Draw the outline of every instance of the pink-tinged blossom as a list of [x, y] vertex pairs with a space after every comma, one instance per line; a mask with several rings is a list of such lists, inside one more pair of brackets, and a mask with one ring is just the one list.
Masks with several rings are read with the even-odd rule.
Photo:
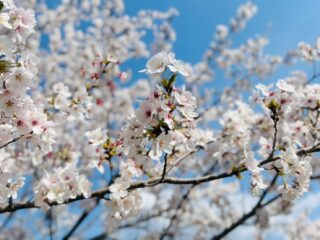
[[310, 157], [300, 157], [295, 153], [295, 149], [290, 148], [285, 151], [281, 152], [280, 155], [281, 159], [275, 162], [274, 166], [285, 174], [286, 178], [290, 178], [295, 180], [290, 184], [285, 182], [282, 186], [279, 186], [278, 191], [282, 193], [284, 198], [288, 200], [294, 200], [299, 197], [301, 197], [304, 193], [308, 191], [309, 187], [310, 178], [312, 174], [312, 167], [310, 163]]
[[260, 147], [259, 154], [263, 157], [268, 157], [272, 150], [272, 144], [271, 140], [269, 140], [263, 137], [260, 137], [259, 141]]
[[26, 90], [33, 86], [33, 75], [27, 70], [23, 68], [16, 68], [11, 71], [11, 72], [6, 83], [6, 85], [7, 89], [8, 89], [15, 92], [20, 95], [25, 93]]
[[96, 146], [102, 145], [102, 144], [106, 139], [106, 131], [101, 128], [97, 128], [97, 129], [90, 131], [86, 132], [85, 135], [87, 137], [89, 144], [93, 144], [91, 145]]
[[160, 156], [165, 152], [166, 153], [171, 153], [172, 149], [172, 145], [171, 144], [172, 138], [171, 134], [165, 134], [163, 131], [157, 138], [154, 142], [150, 151], [149, 156], [154, 159], [159, 160]]
[[14, 129], [12, 125], [8, 124], [1, 124], [0, 127], [0, 145], [3, 145], [10, 141], [13, 137]]
[[252, 174], [251, 183], [252, 188], [252, 192], [254, 195], [258, 195], [262, 192], [260, 191], [267, 188], [267, 185], [264, 183], [260, 173], [260, 172], [264, 170], [258, 166], [258, 161], [255, 160], [254, 156], [254, 152], [250, 151], [245, 151], [245, 165], [247, 168]]
[[34, 11], [30, 9], [17, 8], [12, 10], [11, 9], [10, 16], [12, 20], [13, 18], [13, 23], [12, 25], [17, 35], [18, 41], [22, 41], [27, 38], [30, 34], [34, 32], [34, 28], [36, 24], [35, 15]]
[[124, 179], [128, 179], [128, 180], [133, 177], [139, 177], [143, 175], [143, 171], [139, 168], [134, 160], [130, 159], [129, 158], [127, 162], [122, 162], [121, 168], [123, 172], [122, 173]]
[[256, 161], [254, 157], [254, 153], [252, 151], [248, 151], [247, 153], [246, 151], [245, 157], [246, 161], [245, 165], [248, 169], [250, 171], [255, 174], [259, 174], [263, 169], [263, 168], [258, 167], [258, 161]]
[[79, 174], [78, 170], [71, 166], [67, 166], [69, 167], [55, 169], [55, 171], [51, 173], [46, 172], [44, 177], [38, 182], [34, 189], [35, 193], [35, 197], [36, 205], [42, 208], [47, 209], [48, 207], [48, 203], [54, 203], [52, 202], [63, 203], [69, 199], [73, 199], [82, 194], [87, 199], [90, 195], [90, 191], [91, 185], [84, 175]]
[[294, 92], [295, 90], [294, 86], [290, 84], [285, 80], [284, 79], [280, 79], [276, 84], [276, 85], [280, 90], [290, 92]]
[[269, 90], [274, 86], [271, 84], [267, 86], [262, 84], [257, 84], [256, 87], [257, 89], [261, 91], [261, 92], [265, 97], [269, 97], [274, 95], [275, 93], [272, 91]]
[[189, 107], [196, 107], [196, 97], [192, 95], [192, 93], [188, 91], [182, 90], [184, 91], [180, 92], [176, 90], [174, 93], [175, 98], [179, 105]]
[[110, 186], [110, 193], [111, 191], [110, 199], [115, 201], [120, 200], [124, 198], [128, 195], [128, 193], [127, 189], [128, 189], [130, 185], [129, 182], [123, 180], [119, 178], [117, 179], [116, 179], [115, 183]]
[[154, 104], [152, 103], [142, 102], [144, 103], [141, 103], [140, 107], [136, 112], [137, 120], [140, 124], [145, 125], [146, 125], [150, 124], [153, 120], [153, 115], [155, 111]]
[[151, 74], [161, 73], [164, 72], [166, 67], [172, 62], [173, 56], [172, 54], [168, 54], [164, 52], [161, 52], [155, 55], [151, 58], [148, 61], [146, 65], [147, 69], [143, 70], [144, 71]]
[[57, 83], [53, 85], [53, 89], [54, 93], [55, 93], [61, 96], [68, 98], [72, 95], [71, 94], [68, 86], [67, 86], [62, 82], [58, 83]]
[[177, 107], [177, 109], [181, 112], [183, 116], [187, 118], [189, 120], [194, 120], [198, 115], [199, 114], [194, 111], [195, 109], [192, 107]]
[[181, 75], [185, 77], [189, 76], [191, 71], [192, 71], [190, 67], [186, 64], [180, 60], [178, 60], [174, 59], [174, 55], [173, 58], [171, 62], [172, 63], [168, 65], [168, 67], [172, 72], [181, 74]]
[[[3, 150], [0, 150], [0, 202], [1, 208], [5, 207], [9, 204], [8, 200], [9, 198], [16, 199], [17, 197], [17, 192], [23, 187], [25, 182], [25, 178], [20, 176], [18, 178], [16, 174], [17, 168], [17, 167], [13, 158], [7, 153]], [[1, 132], [0, 135], [1, 137]]]
[[190, 71], [191, 71], [189, 67], [184, 63], [180, 60], [176, 60], [174, 55], [173, 53], [159, 52], [159, 53], [151, 57], [149, 61], [148, 61], [146, 65], [146, 69], [142, 70], [142, 72], [146, 72], [150, 74], [159, 74], [165, 71], [166, 68], [169, 68], [171, 72], [175, 73], [179, 73], [184, 76], [188, 76]]
[[27, 112], [25, 117], [27, 122], [30, 127], [30, 132], [32, 131], [33, 133], [38, 135], [39, 134], [43, 133], [45, 130], [46, 125], [47, 121], [47, 117], [44, 113], [35, 111], [30, 111], [28, 112]]
[[142, 199], [140, 195], [137, 191], [132, 191], [129, 195], [115, 201], [107, 202], [106, 205], [111, 208], [112, 212], [112, 215], [114, 218], [119, 220], [128, 218], [134, 216], [136, 216], [140, 211], [142, 207]]

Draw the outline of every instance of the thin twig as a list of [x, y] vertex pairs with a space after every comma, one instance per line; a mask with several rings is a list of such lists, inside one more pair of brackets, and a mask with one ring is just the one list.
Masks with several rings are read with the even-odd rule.
[[[195, 187], [199, 184], [193, 184], [183, 195], [180, 201], [175, 209], [175, 213], [171, 216], [170, 221], [168, 225], [165, 229], [161, 234], [159, 238], [159, 240], [163, 240], [169, 233], [169, 231], [176, 219], [177, 219], [178, 215], [178, 211], [181, 207], [182, 209], [183, 204], [188, 198], [190, 194], [194, 187]], [[217, 164], [216, 162], [215, 164], [206, 171], [203, 175], [204, 176], [208, 174], [214, 170]]]
[[307, 81], [306, 85], [311, 83], [312, 82], [320, 76], [320, 72], [316, 74], [312, 74], [314, 75]]
[[46, 218], [48, 222], [49, 234], [50, 240], [53, 240], [53, 233], [54, 235], [53, 230], [53, 208], [51, 208], [47, 211]]
[[74, 225], [73, 226], [69, 231], [63, 238], [63, 240], [65, 240], [69, 239], [78, 228], [81, 224], [92, 211], [98, 206], [100, 200], [101, 199], [97, 198], [95, 205], [90, 208], [85, 210], [81, 215]]
[[222, 135], [222, 136], [216, 139], [209, 141], [203, 146], [198, 145], [191, 150], [180, 157], [174, 162], [168, 170], [167, 173], [170, 173], [175, 166], [177, 166], [177, 165], [188, 157], [195, 153], [196, 153], [201, 150], [205, 148], [205, 146], [207, 146], [211, 144], [219, 141], [231, 135]]
[[170, 219], [169, 224], [161, 234], [159, 238], [159, 240], [163, 240], [169, 233], [169, 231], [173, 224], [176, 219], [177, 219], [178, 215], [178, 211], [182, 206], [184, 202], [188, 199], [189, 194], [190, 194], [192, 189], [197, 185], [195, 184], [188, 189], [186, 193], [184, 193], [176, 208], [175, 212], [171, 218]]
[[134, 222], [128, 223], [121, 225], [117, 228], [117, 230], [120, 229], [126, 228], [133, 227], [140, 223], [145, 222], [153, 218], [155, 218], [161, 216], [162, 214], [167, 212], [171, 210], [171, 208], [168, 208], [161, 210], [153, 214], [148, 215], [139, 219]]
[[17, 141], [18, 141], [26, 135], [20, 135], [20, 136], [15, 138], [0, 146], [0, 150], [1, 149], [6, 147], [12, 143], [16, 142]]
[[276, 181], [278, 177], [278, 173], [277, 173], [272, 180], [269, 185], [269, 186], [263, 193], [260, 197], [257, 203], [252, 209], [251, 211], [245, 214], [238, 220], [232, 224], [232, 225], [225, 229], [219, 234], [211, 238], [213, 240], [220, 240], [232, 231], [241, 225], [245, 223], [246, 220], [254, 216], [259, 209], [263, 208], [279, 198], [280, 196], [281, 195], [277, 195], [273, 198], [264, 204], [262, 204], [263, 199], [264, 200], [268, 193], [276, 182]]
[[269, 159], [273, 158], [275, 151], [277, 139], [277, 124], [279, 120], [278, 117], [277, 110], [275, 109], [273, 109], [271, 115], [272, 121], [273, 119], [274, 127], [273, 125], [274, 130], [273, 141], [272, 145], [272, 149], [269, 155], [268, 159]]
[[312, 175], [310, 179], [313, 180], [320, 179], [320, 175], [314, 175], [313, 177]]
[[12, 219], [14, 216], [15, 212], [11, 212], [7, 217], [3, 223], [0, 228], [0, 231], [2, 231], [8, 224]]
[[236, 222], [219, 234], [210, 239], [213, 240], [219, 240], [221, 239], [236, 228], [241, 225], [248, 219], [255, 215], [257, 211], [258, 210], [263, 208], [267, 206], [275, 201], [279, 198], [280, 198], [281, 194], [278, 194], [265, 203], [261, 205], [256, 205], [251, 211], [246, 214], [245, 214]]
[[168, 158], [168, 154], [165, 154], [164, 159], [164, 165], [161, 178], [160, 181], [160, 182], [163, 181], [163, 180], [165, 177], [167, 169]]

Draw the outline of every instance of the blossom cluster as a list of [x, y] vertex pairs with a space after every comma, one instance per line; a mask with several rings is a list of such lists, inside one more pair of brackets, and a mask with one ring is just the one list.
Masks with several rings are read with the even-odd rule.
[[147, 67], [146, 72], [154, 74], [161, 74], [168, 68], [168, 79], [163, 78], [160, 86], [157, 86], [155, 90], [151, 92], [147, 100], [142, 102], [134, 114], [130, 116], [128, 126], [125, 127], [122, 134], [125, 151], [129, 158], [134, 159], [138, 166], [143, 166], [142, 169], [148, 169], [147, 165], [150, 160], [159, 160], [164, 153], [170, 154], [172, 151], [173, 141], [179, 142], [179, 132], [183, 133], [182, 135], [189, 136], [188, 130], [193, 127], [195, 118], [198, 114], [195, 112], [196, 104], [196, 100], [191, 93], [183, 89], [181, 90], [174, 87], [177, 75], [177, 73], [186, 74], [184, 65], [179, 61], [175, 60], [173, 55], [161, 52], [151, 58], [147, 63]]
[[[283, 175], [284, 181], [283, 185], [279, 187], [279, 191], [283, 194], [284, 198], [290, 200], [295, 199], [300, 196], [305, 192], [308, 191], [310, 179], [312, 172], [310, 161], [310, 157], [306, 156], [299, 156], [297, 153], [299, 149], [313, 147], [316, 138], [318, 133], [313, 133], [313, 130], [317, 123], [317, 118], [309, 120], [300, 109], [307, 109], [312, 117], [318, 110], [318, 97], [314, 94], [319, 91], [319, 85], [310, 85], [305, 90], [304, 83], [298, 75], [294, 75], [285, 79], [280, 79], [276, 84], [276, 90], [272, 85], [266, 86], [261, 84], [257, 85], [257, 89], [262, 93], [263, 97], [255, 96], [251, 99], [261, 104], [266, 111], [273, 111], [276, 115], [274, 121], [276, 121], [275, 126], [277, 133], [277, 138], [275, 143], [274, 150], [278, 151], [280, 159], [274, 162], [274, 167]], [[262, 136], [259, 141], [261, 145], [260, 154], [265, 157], [272, 151], [271, 140], [267, 140]]]
[[[198, 115], [195, 111], [197, 105], [195, 97], [188, 91], [174, 87], [178, 73], [184, 76], [188, 74], [187, 68], [182, 61], [175, 59], [172, 53], [161, 52], [151, 57], [146, 65], [147, 67], [143, 72], [156, 75], [162, 74], [162, 79], [160, 84], [151, 92], [146, 100], [142, 102], [137, 110], [128, 119], [129, 124], [123, 129], [122, 138], [124, 155], [130, 160], [120, 165], [121, 176], [110, 188], [111, 193], [110, 198], [119, 207], [115, 214], [118, 218], [127, 216], [132, 212], [136, 214], [139, 200], [137, 200], [138, 196], [135, 190], [134, 195], [127, 191], [130, 185], [131, 179], [138, 178], [145, 174], [152, 176], [160, 176], [166, 171], [165, 166], [170, 165], [170, 162], [161, 163], [161, 161], [169, 161], [167, 157], [173, 154], [173, 149], [183, 152], [183, 148], [191, 149], [195, 145], [201, 144], [201, 140], [204, 145], [213, 138], [209, 131], [208, 133], [195, 128], [195, 120]], [[133, 209], [128, 209], [130, 200]], [[125, 210], [121, 210], [124, 205], [126, 206]]]
[[[36, 87], [35, 82], [37, 71], [34, 56], [28, 54], [27, 41], [29, 36], [33, 33], [36, 22], [35, 15], [33, 10], [16, 7], [13, 1], [2, 1], [2, 8], [0, 14], [1, 35], [0, 38], [1, 54], [0, 59], [0, 75], [1, 79], [0, 96], [0, 144], [1, 148], [6, 147], [8, 142], [18, 139], [22, 142], [27, 142], [32, 143], [34, 149], [39, 155], [50, 151], [53, 142], [54, 132], [52, 128], [52, 122], [48, 121], [46, 114], [43, 112], [43, 108], [33, 100], [30, 90]], [[3, 196], [1, 197], [8, 200], [10, 196], [16, 197], [15, 191], [22, 187], [24, 182], [21, 177], [18, 183], [14, 183], [13, 179], [16, 177], [14, 171], [9, 172], [10, 167], [6, 167], [2, 174], [6, 175], [1, 184]], [[4, 167], [7, 164], [5, 159], [10, 157], [1, 158], [1, 163]], [[14, 193], [8, 193], [10, 187], [14, 186]]]
[[1, 38], [3, 51], [1, 57], [1, 72], [2, 84], [0, 92], [1, 106], [1, 126], [0, 146], [18, 136], [25, 136], [24, 139], [32, 142], [38, 148], [45, 152], [50, 151], [53, 140], [54, 133], [52, 129], [52, 123], [48, 121], [47, 117], [42, 108], [36, 105], [27, 92], [30, 88], [34, 87], [34, 80], [36, 72], [36, 68], [34, 68], [34, 60], [27, 54], [25, 45], [28, 36], [34, 31], [35, 21], [34, 11], [15, 7], [10, 1], [4, 3], [4, 7], [1, 14], [2, 20], [2, 28], [7, 28], [11, 34], [4, 34]]
[[237, 9], [237, 13], [235, 17], [231, 21], [231, 27], [233, 31], [238, 31], [244, 28], [249, 20], [257, 13], [257, 6], [251, 3], [252, 2], [248, 2], [242, 5]]
[[35, 195], [35, 204], [41, 208], [48, 209], [50, 203], [57, 203], [61, 204], [70, 199], [73, 199], [80, 195], [82, 195], [86, 198], [90, 197], [91, 188], [91, 184], [84, 175], [79, 174], [79, 171], [73, 166], [67, 166], [64, 168], [56, 168], [53, 173], [46, 172], [34, 189]]
[[16, 199], [18, 190], [24, 185], [24, 177], [19, 177], [17, 178], [14, 173], [17, 169], [17, 167], [14, 162], [14, 159], [10, 157], [10, 155], [2, 150], [0, 150], [0, 190], [1, 188], [0, 203], [1, 207], [4, 207], [8, 205], [8, 200], [9, 198]]
[[316, 42], [315, 46], [311, 46], [311, 45], [304, 42], [300, 42], [298, 46], [298, 53], [301, 58], [305, 61], [309, 62], [313, 62], [319, 59], [320, 47], [320, 38], [318, 38]]
[[[219, 147], [219, 151], [214, 153], [214, 157], [224, 162], [223, 156], [228, 156], [231, 166], [226, 163], [226, 169], [231, 167], [235, 173], [241, 171], [241, 166], [245, 166], [252, 174], [252, 178], [251, 182], [253, 193], [258, 196], [267, 186], [263, 178], [266, 172], [264, 169], [274, 169], [283, 179], [283, 184], [280, 184], [278, 191], [282, 193], [284, 199], [293, 200], [301, 196], [308, 191], [310, 179], [312, 172], [311, 157], [299, 154], [299, 150], [309, 148], [316, 146], [318, 133], [316, 129], [318, 120], [318, 110], [319, 106], [317, 93], [320, 93], [318, 84], [306, 85], [307, 81], [305, 76], [299, 72], [293, 72], [291, 76], [278, 80], [275, 86], [269, 85], [257, 84], [250, 99], [254, 103], [260, 105], [263, 111], [261, 112], [255, 112], [252, 107], [242, 102], [238, 101], [228, 103], [231, 109], [227, 110], [221, 109], [220, 111], [224, 114], [219, 118], [224, 133], [230, 135], [228, 141], [223, 141]], [[260, 166], [258, 159], [270, 161], [269, 166], [265, 167]], [[233, 142], [234, 149], [232, 151], [233, 155], [228, 155], [230, 140]], [[251, 151], [256, 143], [258, 143], [258, 147], [257, 151]], [[279, 155], [279, 160], [272, 161], [272, 157]], [[245, 159], [245, 163], [239, 159]]]

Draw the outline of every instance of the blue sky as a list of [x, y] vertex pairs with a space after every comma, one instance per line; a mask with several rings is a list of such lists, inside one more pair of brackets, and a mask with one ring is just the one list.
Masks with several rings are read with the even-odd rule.
[[[265, 53], [272, 55], [283, 55], [287, 52], [296, 48], [299, 42], [304, 41], [314, 45], [318, 36], [320, 36], [320, 22], [319, 13], [320, 1], [316, 0], [301, 1], [297, 0], [270, 0], [266, 1], [251, 1], [258, 6], [258, 14], [250, 21], [245, 29], [232, 37], [234, 43], [233, 47], [237, 47], [241, 44], [245, 43], [248, 38], [260, 35], [266, 36], [269, 40], [269, 44], [265, 49]], [[173, 26], [177, 34], [177, 40], [174, 44], [173, 50], [177, 58], [190, 63], [196, 63], [201, 60], [204, 51], [208, 48], [217, 24], [228, 24], [231, 17], [235, 16], [237, 8], [247, 0], [139, 0], [124, 0], [126, 5], [126, 14], [135, 15], [140, 9], [153, 9], [165, 11], [171, 7], [175, 7], [179, 11], [180, 15], [173, 20]], [[310, 77], [312, 74], [312, 66], [300, 63], [293, 67], [281, 66], [273, 76], [266, 79], [265, 84], [277, 81], [278, 79], [287, 77], [290, 71], [295, 70], [304, 70]], [[215, 73], [215, 80], [211, 83], [213, 87], [220, 90], [226, 86], [231, 85], [231, 81], [226, 81], [223, 72], [219, 71]], [[143, 59], [129, 64], [132, 69], [133, 77], [133, 81], [140, 78], [145, 78], [144, 74], [138, 73], [139, 70], [144, 68], [146, 60]]]
[[[126, 6], [126, 12], [130, 15], [134, 15], [138, 10], [147, 8], [152, 9], [165, 10], [171, 7], [176, 7], [181, 14], [174, 21], [174, 26], [177, 32], [178, 37], [174, 49], [178, 57], [186, 61], [193, 62], [200, 60], [203, 52], [207, 48], [212, 36], [215, 26], [220, 23], [228, 23], [230, 18], [234, 15], [238, 6], [247, 1], [239, 0], [169, 0], [163, 0], [159, 1], [153, 0], [125, 0]], [[272, 53], [282, 54], [296, 46], [299, 41], [314, 42], [317, 36], [320, 35], [320, 23], [319, 12], [320, 2], [316, 0], [301, 1], [297, 0], [269, 0], [267, 1], [253, 1], [258, 7], [258, 13], [249, 24], [247, 29], [236, 38], [236, 43], [241, 43], [249, 37], [258, 33], [267, 34], [271, 40], [268, 50]]]

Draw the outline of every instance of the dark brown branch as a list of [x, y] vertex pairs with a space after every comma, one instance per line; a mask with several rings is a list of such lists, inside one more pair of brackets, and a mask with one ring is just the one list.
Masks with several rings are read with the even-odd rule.
[[[194, 178], [183, 178], [166, 177], [160, 182], [158, 181], [162, 178], [151, 179], [151, 180], [132, 183], [128, 190], [132, 190], [140, 188], [143, 188], [165, 183], [170, 184], [181, 184], [179, 185], [188, 184], [198, 184], [202, 183], [230, 177], [234, 176], [240, 173], [247, 171], [247, 167], [242, 167], [239, 171], [235, 172], [229, 171], [231, 172], [225, 172], [217, 175], [213, 174], [207, 175], [202, 177]], [[36, 208], [40, 208], [32, 201], [28, 202], [22, 203], [17, 203], [12, 205], [5, 208], [0, 209], [0, 213], [11, 212], [16, 211], [21, 209]], [[306, 149], [297, 150], [296, 155], [301, 156], [320, 151], [320, 147], [318, 143], [317, 145]], [[98, 198], [102, 199], [106, 194], [110, 193], [109, 187], [107, 187], [96, 191], [92, 193], [90, 198], [98, 197]], [[275, 161], [281, 158], [278, 156], [270, 159], [266, 159], [260, 162], [258, 165], [260, 167], [264, 165]], [[61, 204], [68, 204], [77, 201], [85, 199], [84, 195], [80, 195], [73, 199], [70, 199]], [[53, 203], [49, 203], [49, 206], [55, 206], [60, 204], [56, 202], [51, 202]]]
[[194, 184], [188, 189], [186, 193], [184, 193], [176, 208], [175, 212], [170, 219], [169, 224], [161, 234], [159, 238], [159, 240], [162, 240], [168, 235], [169, 231], [173, 224], [176, 219], [177, 219], [178, 215], [178, 210], [182, 207], [183, 203], [187, 200], [189, 195], [191, 192], [191, 190], [198, 184]]
[[164, 209], [157, 212], [158, 213], [151, 214], [139, 219], [133, 223], [129, 223], [119, 226], [118, 229], [128, 228], [129, 227], [133, 227], [140, 223], [145, 222], [153, 218], [155, 218], [161, 216], [161, 214], [162, 214], [171, 210], [170, 208], [166, 208], [168, 209]]
[[252, 209], [251, 211], [245, 214], [237, 221], [232, 224], [232, 225], [225, 229], [219, 234], [211, 238], [213, 240], [220, 240], [232, 231], [241, 225], [245, 223], [245, 221], [252, 217], [256, 214], [258, 210], [263, 208], [270, 204], [274, 201], [278, 199], [281, 195], [277, 195], [264, 204], [262, 204], [263, 199], [264, 200], [268, 193], [274, 185], [275, 184], [278, 177], [278, 174], [276, 174], [270, 183], [268, 188], [264, 191], [260, 197], [260, 198], [257, 203]]
[[50, 208], [47, 213], [47, 216], [46, 217], [48, 221], [48, 225], [49, 231], [50, 240], [53, 240], [53, 234], [54, 236], [53, 229], [53, 208]]
[[107, 233], [102, 233], [98, 235], [89, 239], [90, 240], [102, 240], [109, 239], [106, 237], [108, 237]]
[[[197, 186], [199, 184], [193, 184], [183, 195], [176, 208], [175, 213], [171, 216], [170, 221], [168, 225], [165, 229], [161, 234], [159, 238], [159, 240], [163, 240], [169, 233], [169, 231], [175, 221], [178, 217], [178, 211], [181, 207], [182, 208], [184, 202], [187, 201], [188, 198], [193, 188]], [[203, 175], [204, 176], [208, 174], [214, 170], [217, 164], [216, 163], [206, 171]]]
[[279, 175], [279, 173], [276, 173], [269, 185], [267, 189], [265, 189], [265, 190], [260, 197], [259, 201], [258, 201], [257, 205], [261, 205], [262, 201], [264, 200], [266, 196], [270, 191], [273, 186], [274, 186]]
[[6, 147], [12, 143], [16, 142], [17, 141], [18, 141], [26, 135], [20, 135], [20, 136], [15, 138], [0, 146], [0, 150], [1, 149]]
[[278, 117], [277, 111], [278, 110], [274, 109], [272, 110], [271, 111], [271, 117], [273, 121], [274, 125], [273, 124], [274, 131], [272, 147], [272, 149], [268, 158], [269, 159], [273, 158], [275, 151], [277, 139], [277, 124], [279, 120]]
[[312, 175], [310, 179], [313, 180], [320, 179], [320, 175], [313, 175], [313, 177]]
[[320, 76], [320, 72], [316, 74], [312, 74], [314, 75], [307, 81], [306, 85], [309, 84]]
[[317, 107], [317, 111], [315, 119], [313, 123], [312, 124], [313, 127], [315, 128], [318, 122], [320, 115], [320, 109], [318, 108]]
[[167, 171], [167, 173], [170, 173], [171, 170], [181, 162], [187, 158], [188, 157], [195, 153], [196, 153], [205, 148], [205, 146], [207, 146], [211, 144], [219, 141], [231, 135], [227, 135], [225, 134], [220, 137], [216, 139], [208, 141], [204, 146], [198, 145], [194, 147], [194, 148], [177, 159], [170, 167]]
[[11, 212], [4, 221], [0, 228], [0, 232], [4, 229], [13, 218], [15, 213], [13, 212]]
[[279, 194], [272, 198], [268, 201], [265, 203], [261, 205], [256, 205], [251, 211], [246, 214], [245, 214], [236, 222], [219, 234], [213, 237], [212, 240], [219, 240], [221, 239], [236, 228], [241, 225], [247, 220], [255, 215], [258, 210], [263, 208], [267, 206], [277, 200], [281, 195]]
[[90, 208], [85, 210], [81, 215], [74, 225], [73, 226], [69, 231], [63, 238], [63, 240], [65, 240], [69, 239], [78, 228], [81, 224], [92, 211], [98, 206], [100, 200], [101, 199], [97, 198], [96, 203], [93, 207]]
[[168, 158], [167, 160], [168, 156], [169, 155], [165, 154], [164, 159], [164, 163], [162, 175], [160, 181], [160, 182], [164, 180], [167, 170]]
[[[156, 218], [160, 216], [164, 213], [169, 211], [171, 209], [169, 208], [165, 209], [163, 209], [158, 211], [158, 212], [145, 216], [136, 220], [137, 221], [127, 223], [119, 226], [115, 231], [119, 230], [120, 229], [135, 227], [139, 224], [147, 221], [153, 218]], [[102, 240], [106, 239], [108, 235], [107, 232], [104, 232], [97, 235], [94, 237], [90, 238], [90, 240]]]

